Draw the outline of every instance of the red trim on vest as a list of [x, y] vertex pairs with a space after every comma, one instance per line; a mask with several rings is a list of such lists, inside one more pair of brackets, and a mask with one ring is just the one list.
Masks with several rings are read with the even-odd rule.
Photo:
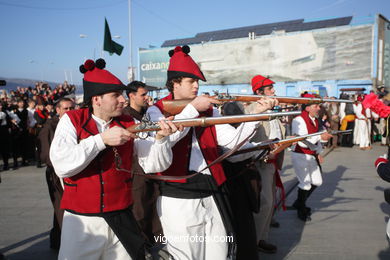
[[[164, 172], [156, 173], [159, 175], [182, 176], [189, 175], [189, 162], [192, 140], [192, 131], [189, 131], [189, 133], [172, 147], [173, 157], [171, 166]], [[209, 127], [196, 127], [194, 128], [199, 145], [204, 158], [207, 164], [209, 164], [219, 157], [217, 139], [216, 131], [214, 125]], [[218, 185], [220, 185], [226, 181], [226, 177], [221, 164], [217, 163], [209, 168], [212, 174]], [[171, 94], [157, 102], [155, 105], [162, 113], [163, 109], [163, 105], [162, 100], [172, 100], [173, 98]], [[212, 116], [213, 107], [212, 107], [200, 116]], [[184, 183], [187, 181], [185, 180], [175, 180], [169, 182], [175, 182]]]
[[[128, 208], [132, 203], [132, 174], [125, 172], [117, 171], [114, 162], [114, 154], [112, 148], [108, 148], [103, 151], [81, 172], [69, 178], [64, 178], [64, 193], [61, 202], [61, 208], [71, 210], [78, 213], [89, 214], [93, 214], [120, 210]], [[88, 109], [81, 109], [66, 112], [76, 129], [78, 141], [82, 140], [99, 133], [97, 127], [96, 123], [92, 118]], [[133, 138], [130, 141], [123, 145], [116, 147], [122, 159], [122, 168], [131, 170], [131, 161], [133, 150]], [[123, 125], [124, 127], [128, 127], [134, 124], [133, 117], [122, 115], [111, 122], [110, 127]]]
[[[285, 211], [287, 210], [286, 203], [285, 205], [286, 200], [285, 189], [283, 183], [281, 179], [280, 173], [280, 169], [278, 168], [277, 161], [279, 154], [276, 154], [275, 158], [267, 160], [267, 163], [273, 164], [273, 165], [275, 169], [274, 175], [275, 177], [275, 184], [276, 188], [275, 193], [277, 194], [279, 190], [280, 192], [280, 202], [282, 206], [283, 211]], [[275, 205], [276, 210], [279, 204], [279, 201], [275, 200]]]
[[[319, 121], [316, 117], [315, 120], [315, 125], [310, 117], [308, 112], [304, 110], [305, 111], [302, 111], [300, 116], [304, 119], [305, 124], [309, 134], [315, 133], [319, 131]], [[297, 144], [295, 148], [294, 152], [307, 154], [312, 155], [316, 155], [316, 151], [313, 151], [307, 148], [302, 147]]]

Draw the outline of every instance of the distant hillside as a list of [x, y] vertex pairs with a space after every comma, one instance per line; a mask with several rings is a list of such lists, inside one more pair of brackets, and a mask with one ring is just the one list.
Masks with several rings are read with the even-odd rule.
[[[41, 80], [26, 79], [12, 78], [8, 78], [0, 77], [0, 80], [4, 80], [8, 83], [4, 86], [0, 86], [0, 89], [6, 89], [7, 91], [14, 90], [19, 86], [22, 87], [30, 87], [28, 86], [34, 87], [36, 82], [38, 82]], [[61, 83], [50, 82], [45, 82], [48, 83], [52, 88]]]

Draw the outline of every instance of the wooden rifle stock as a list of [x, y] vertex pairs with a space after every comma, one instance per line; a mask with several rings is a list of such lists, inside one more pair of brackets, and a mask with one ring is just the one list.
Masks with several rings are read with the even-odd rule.
[[316, 133], [299, 136], [284, 139], [280, 140], [269, 140], [261, 142], [258, 144], [252, 147], [240, 150], [235, 152], [232, 156], [245, 153], [252, 152], [265, 149], [269, 149], [271, 145], [275, 144], [279, 144], [280, 146], [273, 151], [274, 155], [280, 152], [291, 145], [296, 142], [301, 141], [307, 138], [319, 135], [320, 135], [327, 132], [325, 130]]
[[[191, 127], [195, 126], [206, 127], [214, 125], [223, 124], [229, 124], [246, 122], [257, 121], [261, 121], [270, 120], [284, 116], [295, 116], [300, 114], [300, 111], [293, 111], [289, 112], [265, 113], [256, 114], [242, 115], [231, 116], [211, 117], [204, 117], [200, 118], [188, 119], [172, 120], [172, 123], [178, 126]], [[128, 131], [132, 133], [145, 132], [152, 131], [156, 131], [160, 130], [158, 123], [159, 122], [143, 121], [141, 123], [133, 125], [127, 128]]]
[[[224, 102], [240, 101], [241, 102], [253, 102], [265, 97], [269, 98], [278, 99], [279, 103], [292, 104], [304, 104], [308, 105], [313, 104], [317, 104], [326, 102], [349, 103], [354, 103], [349, 100], [334, 99], [312, 98], [295, 97], [277, 96], [253, 95], [220, 94], [212, 97], [219, 101]], [[190, 103], [194, 99], [179, 99], [175, 100], [163, 100], [163, 115], [174, 115], [178, 114], [183, 110], [186, 105]]]
[[[277, 154], [279, 153], [296, 142], [302, 141], [307, 138], [314, 136], [320, 135], [327, 132], [325, 129], [324, 131], [316, 132], [316, 133], [299, 136], [284, 139], [280, 140], [267, 140], [260, 143], [252, 147], [240, 150], [235, 152], [232, 156], [245, 153], [252, 152], [265, 149], [269, 149], [272, 144], [279, 144], [279, 145], [276, 149], [272, 151], [273, 154]], [[329, 134], [351, 134], [353, 130], [341, 130], [339, 131], [330, 131]]]

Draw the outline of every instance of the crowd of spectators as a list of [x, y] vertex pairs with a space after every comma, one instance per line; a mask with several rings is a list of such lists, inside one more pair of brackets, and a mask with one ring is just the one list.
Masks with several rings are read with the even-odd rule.
[[[17, 87], [17, 89], [8, 92], [5, 90], [0, 90], [0, 153], [3, 160], [3, 165], [2, 170], [17, 169], [20, 165], [25, 166], [34, 163], [38, 167], [43, 167], [39, 157], [40, 144], [37, 140], [37, 136], [39, 132], [46, 120], [55, 116], [55, 105], [57, 101], [64, 97], [75, 98], [75, 85], [68, 84], [65, 80], [64, 84], [59, 84], [54, 88], [43, 82], [37, 82], [34, 87]], [[11, 157], [13, 160], [13, 164], [11, 168], [8, 161]], [[20, 157], [22, 162], [17, 162]]]

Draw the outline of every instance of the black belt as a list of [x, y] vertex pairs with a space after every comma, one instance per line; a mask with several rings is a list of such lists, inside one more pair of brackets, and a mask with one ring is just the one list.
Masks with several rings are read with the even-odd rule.
[[187, 179], [185, 183], [169, 182], [160, 182], [160, 191], [162, 196], [172, 197], [177, 198], [191, 199], [202, 198], [210, 196], [219, 191], [214, 187], [216, 185], [211, 185], [211, 182], [214, 181], [212, 175], [198, 174], [188, 179]]

